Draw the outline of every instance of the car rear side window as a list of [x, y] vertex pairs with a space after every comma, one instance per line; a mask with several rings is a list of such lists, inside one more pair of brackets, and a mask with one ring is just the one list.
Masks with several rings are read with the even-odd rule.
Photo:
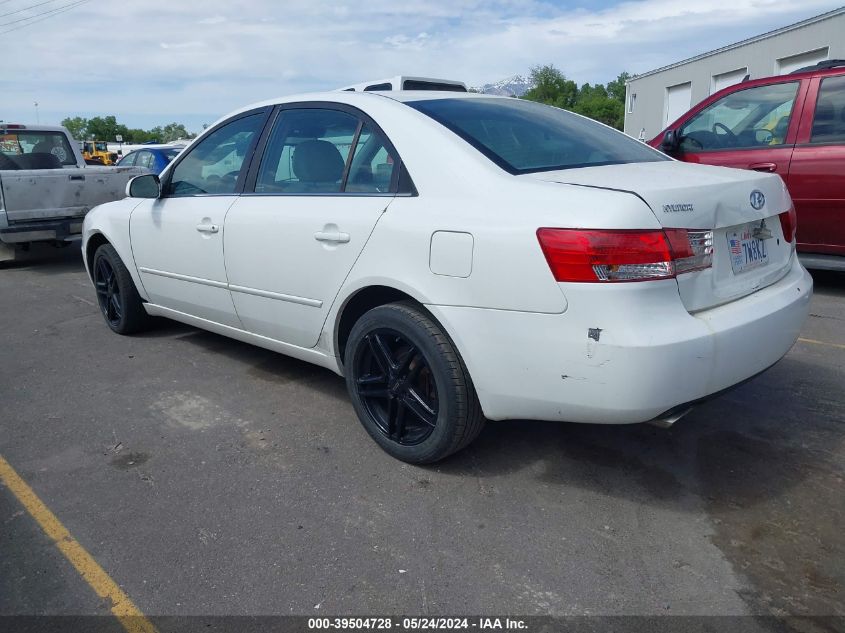
[[358, 117], [339, 110], [313, 108], [283, 110], [277, 119], [271, 132], [258, 174], [255, 191], [261, 193], [315, 194], [341, 192], [348, 159], [359, 125]]
[[835, 143], [840, 144], [845, 143], [845, 76], [823, 78], [819, 92], [811, 135], [811, 143]]
[[519, 99], [465, 98], [445, 98], [406, 102], [409, 106], [425, 114], [454, 132], [506, 171], [515, 174], [605, 165], [660, 161], [669, 159], [646, 145], [608, 127], [564, 110]]
[[173, 169], [169, 183], [164, 194], [169, 197], [176, 197], [209, 194], [233, 194], [236, 189], [238, 178], [254, 139], [261, 129], [265, 116], [262, 112], [241, 117], [221, 126], [210, 133], [191, 148], [184, 158]]
[[153, 161], [153, 154], [148, 151], [140, 151], [135, 161], [135, 165], [144, 168], [151, 169]]
[[398, 161], [388, 148], [384, 138], [366, 123], [361, 129], [350, 166], [345, 191], [353, 193], [383, 193], [390, 192], [394, 174]]

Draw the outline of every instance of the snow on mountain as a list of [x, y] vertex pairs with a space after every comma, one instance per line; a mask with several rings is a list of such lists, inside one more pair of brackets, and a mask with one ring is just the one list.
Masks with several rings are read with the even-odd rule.
[[505, 96], [521, 96], [535, 85], [530, 79], [520, 75], [515, 75], [493, 83], [489, 83], [475, 89], [480, 93]]

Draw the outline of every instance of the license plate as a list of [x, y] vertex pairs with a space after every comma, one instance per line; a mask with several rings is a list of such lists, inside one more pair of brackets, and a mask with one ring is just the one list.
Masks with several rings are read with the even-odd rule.
[[765, 240], [754, 238], [751, 233], [757, 224], [749, 224], [727, 232], [727, 239], [733, 273], [737, 274], [766, 265], [768, 261], [768, 252]]

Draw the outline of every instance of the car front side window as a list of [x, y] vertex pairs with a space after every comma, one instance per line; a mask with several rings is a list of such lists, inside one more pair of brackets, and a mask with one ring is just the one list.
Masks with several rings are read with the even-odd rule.
[[680, 128], [681, 148], [685, 151], [718, 150], [760, 148], [782, 145], [785, 141], [798, 88], [800, 82], [794, 81], [738, 90], [723, 97], [694, 116]]
[[242, 117], [223, 125], [210, 133], [188, 152], [185, 156], [174, 168], [165, 189], [165, 197], [177, 197], [208, 194], [235, 194], [238, 179], [254, 140], [261, 131], [265, 113], [256, 113]]

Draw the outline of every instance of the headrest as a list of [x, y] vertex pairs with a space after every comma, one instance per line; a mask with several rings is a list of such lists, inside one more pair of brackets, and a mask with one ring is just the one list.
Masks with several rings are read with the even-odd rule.
[[293, 172], [300, 181], [309, 182], [337, 182], [342, 178], [345, 164], [340, 152], [335, 145], [327, 141], [317, 140], [310, 140], [298, 144], [295, 148], [292, 161]]

